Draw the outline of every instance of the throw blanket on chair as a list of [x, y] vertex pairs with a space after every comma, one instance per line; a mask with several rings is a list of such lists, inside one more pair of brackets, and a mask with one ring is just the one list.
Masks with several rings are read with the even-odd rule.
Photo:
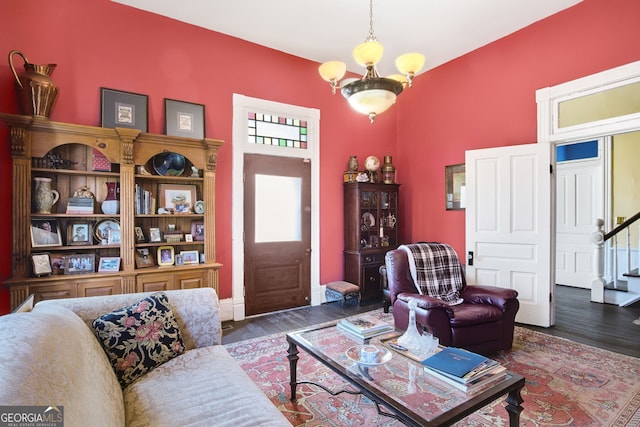
[[460, 297], [460, 291], [465, 285], [464, 274], [455, 250], [449, 245], [441, 243], [419, 243], [402, 245], [397, 249], [402, 249], [407, 253], [412, 277], [419, 293], [438, 298], [451, 305], [459, 304], [463, 301]]

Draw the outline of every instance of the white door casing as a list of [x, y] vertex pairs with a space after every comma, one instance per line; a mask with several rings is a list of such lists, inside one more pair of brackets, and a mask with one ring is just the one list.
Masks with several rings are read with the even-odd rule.
[[528, 144], [466, 151], [466, 176], [467, 194], [466, 223], [467, 277], [469, 284], [496, 286], [514, 289], [519, 293], [520, 308], [516, 318], [517, 322], [547, 327], [555, 324], [555, 310], [551, 302], [555, 277], [553, 238], [552, 198], [554, 194], [552, 183], [550, 146], [546, 144]]

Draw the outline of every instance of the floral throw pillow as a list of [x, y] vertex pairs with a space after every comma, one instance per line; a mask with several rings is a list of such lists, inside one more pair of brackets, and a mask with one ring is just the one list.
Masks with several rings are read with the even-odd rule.
[[169, 304], [166, 294], [162, 293], [155, 293], [128, 307], [116, 310], [96, 318], [92, 324], [97, 337], [110, 360], [119, 382], [123, 388], [161, 364], [183, 353], [185, 348], [177, 322]]

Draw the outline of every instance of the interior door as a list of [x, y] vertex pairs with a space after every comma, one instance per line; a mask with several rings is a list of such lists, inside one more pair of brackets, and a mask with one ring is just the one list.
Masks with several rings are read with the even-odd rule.
[[520, 307], [515, 321], [540, 326], [550, 326], [555, 323], [552, 296], [555, 273], [553, 254], [552, 186], [551, 163], [551, 147], [547, 144], [528, 144], [521, 145], [466, 151], [466, 174], [467, 196], [466, 219], [467, 278], [470, 284], [497, 286], [518, 290]]
[[310, 188], [311, 170], [310, 162], [306, 159], [249, 154], [245, 154], [244, 159], [245, 180], [244, 187], [244, 261], [245, 307], [246, 315], [261, 314], [310, 304], [311, 206], [310, 208], [311, 192]]
[[596, 218], [604, 218], [604, 179], [602, 151], [598, 140], [568, 144], [557, 147], [563, 152], [567, 152], [568, 156], [557, 156], [556, 167], [556, 283], [571, 286], [590, 289], [593, 278], [594, 248], [591, 238]]

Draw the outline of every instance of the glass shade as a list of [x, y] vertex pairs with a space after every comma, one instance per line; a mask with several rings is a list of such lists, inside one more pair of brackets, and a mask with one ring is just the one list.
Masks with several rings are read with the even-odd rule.
[[384, 48], [383, 48], [382, 44], [374, 40], [369, 40], [355, 47], [353, 51], [353, 56], [357, 63], [362, 66], [373, 65], [377, 64], [382, 57]]
[[396, 102], [397, 95], [402, 92], [402, 84], [396, 80], [385, 78], [378, 78], [374, 79], [366, 79], [358, 80], [342, 87], [342, 92], [343, 96], [348, 99], [349, 104], [357, 111], [363, 114], [374, 115], [384, 112]]
[[399, 74], [395, 74], [387, 76], [388, 79], [392, 79], [397, 81], [401, 83], [403, 87], [404, 88], [405, 88], [408, 82], [407, 78], [405, 75]]
[[395, 62], [398, 70], [403, 74], [412, 76], [420, 71], [424, 65], [425, 61], [425, 56], [421, 54], [417, 53], [408, 53], [398, 57]]
[[346, 63], [339, 61], [332, 61], [321, 64], [319, 68], [319, 73], [324, 80], [328, 82], [338, 81], [345, 75], [346, 71]]

